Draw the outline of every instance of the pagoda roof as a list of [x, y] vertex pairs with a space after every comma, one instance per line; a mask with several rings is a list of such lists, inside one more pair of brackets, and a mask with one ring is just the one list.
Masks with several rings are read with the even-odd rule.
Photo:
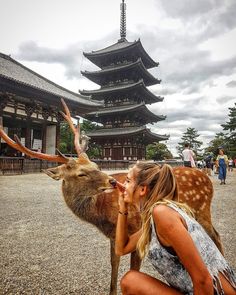
[[89, 119], [94, 119], [94, 121], [98, 120], [100, 118], [98, 117], [103, 117], [109, 115], [113, 115], [113, 116], [117, 113], [123, 114], [132, 113], [136, 113], [140, 116], [138, 117], [144, 118], [144, 117], [148, 118], [148, 122], [151, 123], [157, 122], [163, 120], [165, 120], [166, 116], [158, 115], [156, 115], [149, 110], [145, 105], [146, 104], [142, 102], [142, 103], [134, 105], [127, 105], [115, 107], [104, 108], [96, 112], [91, 112], [87, 114], [86, 113], [86, 118]]
[[125, 39], [122, 39], [117, 42], [103, 49], [94, 51], [87, 53], [83, 53], [86, 58], [87, 58], [96, 65], [101, 68], [105, 65], [106, 67], [107, 63], [107, 60], [109, 60], [108, 56], [115, 55], [118, 57], [119, 53], [120, 54], [125, 57], [125, 54], [130, 54], [132, 51], [132, 56], [136, 53], [137, 60], [140, 56], [146, 68], [152, 68], [158, 66], [158, 63], [153, 60], [148, 54], [143, 47], [141, 42], [139, 38], [137, 41], [131, 42], [130, 42]]
[[92, 131], [87, 133], [88, 136], [94, 138], [103, 138], [107, 136], [111, 137], [124, 136], [128, 135], [130, 136], [134, 135], [143, 134], [145, 135], [147, 141], [151, 143], [152, 142], [157, 141], [168, 140], [169, 136], [167, 135], [161, 135], [151, 132], [151, 130], [144, 125], [145, 126], [137, 127], [121, 128], [105, 129], [101, 129]]
[[139, 57], [136, 62], [132, 62], [120, 65], [116, 65], [112, 67], [107, 68], [97, 71], [81, 71], [82, 74], [90, 80], [100, 85], [105, 85], [106, 82], [113, 73], [117, 75], [119, 73], [124, 77], [126, 72], [132, 71], [136, 73], [138, 73], [139, 77], [141, 76], [146, 86], [149, 86], [157, 84], [161, 82], [161, 81], [156, 78], [147, 70], [142, 61]]
[[149, 104], [157, 102], [163, 101], [164, 98], [159, 96], [154, 95], [152, 92], [147, 89], [142, 79], [137, 82], [133, 83], [126, 83], [108, 87], [103, 87], [99, 89], [95, 90], [79, 90], [80, 93], [84, 95], [90, 95], [98, 100], [103, 99], [106, 97], [111, 97], [111, 93], [128, 92], [126, 91], [133, 90], [131, 91], [137, 90], [145, 102]]
[[11, 83], [13, 88], [26, 89], [25, 92], [32, 90], [36, 92], [40, 92], [45, 100], [45, 103], [48, 103], [47, 98], [50, 97], [56, 97], [60, 104], [60, 98], [64, 98], [74, 105], [77, 105], [79, 113], [80, 108], [87, 112], [96, 109], [100, 108], [104, 105], [101, 102], [92, 100], [90, 97], [75, 93], [49, 80], [28, 68], [7, 55], [0, 53], [0, 87], [8, 87]]

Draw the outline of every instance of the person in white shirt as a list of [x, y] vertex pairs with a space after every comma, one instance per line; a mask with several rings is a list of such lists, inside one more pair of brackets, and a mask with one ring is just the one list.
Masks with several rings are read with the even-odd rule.
[[194, 160], [195, 156], [194, 152], [190, 149], [190, 146], [187, 142], [185, 145], [185, 148], [182, 153], [183, 157], [184, 165], [186, 167], [195, 167], [195, 162]]

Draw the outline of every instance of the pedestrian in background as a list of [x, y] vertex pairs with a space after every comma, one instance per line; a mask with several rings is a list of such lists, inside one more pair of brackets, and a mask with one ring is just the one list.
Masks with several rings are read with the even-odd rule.
[[219, 169], [219, 174], [218, 178], [219, 178], [221, 182], [220, 181], [221, 186], [223, 184], [227, 184], [225, 183], [227, 170], [228, 163], [228, 159], [227, 155], [224, 154], [224, 152], [223, 148], [220, 148], [219, 151], [219, 153], [216, 160], [216, 167], [220, 168]]
[[183, 157], [184, 165], [186, 167], [196, 167], [195, 162], [194, 160], [195, 156], [194, 152], [190, 149], [190, 145], [187, 143], [185, 143], [185, 147], [182, 153]]

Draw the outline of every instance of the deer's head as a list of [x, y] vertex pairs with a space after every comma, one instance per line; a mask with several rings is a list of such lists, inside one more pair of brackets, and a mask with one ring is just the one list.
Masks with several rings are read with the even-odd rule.
[[75, 127], [72, 120], [69, 110], [63, 99], [62, 103], [64, 107], [65, 113], [60, 112], [67, 121], [74, 134], [74, 143], [78, 158], [70, 158], [66, 157], [58, 151], [59, 155], [50, 155], [33, 151], [23, 146], [17, 136], [14, 137], [15, 141], [8, 137], [8, 136], [0, 125], [0, 136], [5, 140], [7, 144], [25, 154], [33, 158], [36, 158], [53, 162], [62, 163], [62, 165], [44, 170], [47, 175], [56, 180], [63, 180], [62, 188], [64, 196], [68, 195], [84, 196], [93, 196], [99, 193], [113, 189], [113, 178], [100, 171], [96, 163], [90, 161], [85, 152], [88, 143], [86, 141], [83, 146], [80, 143], [80, 133], [79, 126]]

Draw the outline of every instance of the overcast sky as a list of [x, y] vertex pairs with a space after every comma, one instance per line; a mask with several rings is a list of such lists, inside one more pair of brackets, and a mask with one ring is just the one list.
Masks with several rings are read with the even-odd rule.
[[[161, 134], [169, 134], [170, 138], [167, 144], [172, 153], [176, 154], [175, 148], [181, 137], [188, 127], [197, 129], [201, 139], [205, 145], [214, 137], [215, 133], [222, 131], [221, 125], [228, 119], [229, 107], [233, 107], [236, 99], [236, 0], [126, 0], [127, 6], [127, 41], [133, 41], [140, 38], [145, 49], [152, 58], [160, 63], [159, 68], [150, 70], [152, 74], [162, 80], [161, 84], [148, 88], [156, 94], [164, 96], [164, 101], [148, 106], [154, 113], [167, 116], [166, 120], [150, 126], [152, 131]], [[120, 6], [121, 0], [20, 0], [0, 0], [1, 13], [0, 24], [0, 52], [10, 55], [23, 64], [49, 79], [75, 92], [79, 89], [94, 89], [99, 87], [80, 75], [81, 70], [97, 70], [93, 64], [84, 58], [82, 53], [103, 48], [116, 42], [120, 37]]]

